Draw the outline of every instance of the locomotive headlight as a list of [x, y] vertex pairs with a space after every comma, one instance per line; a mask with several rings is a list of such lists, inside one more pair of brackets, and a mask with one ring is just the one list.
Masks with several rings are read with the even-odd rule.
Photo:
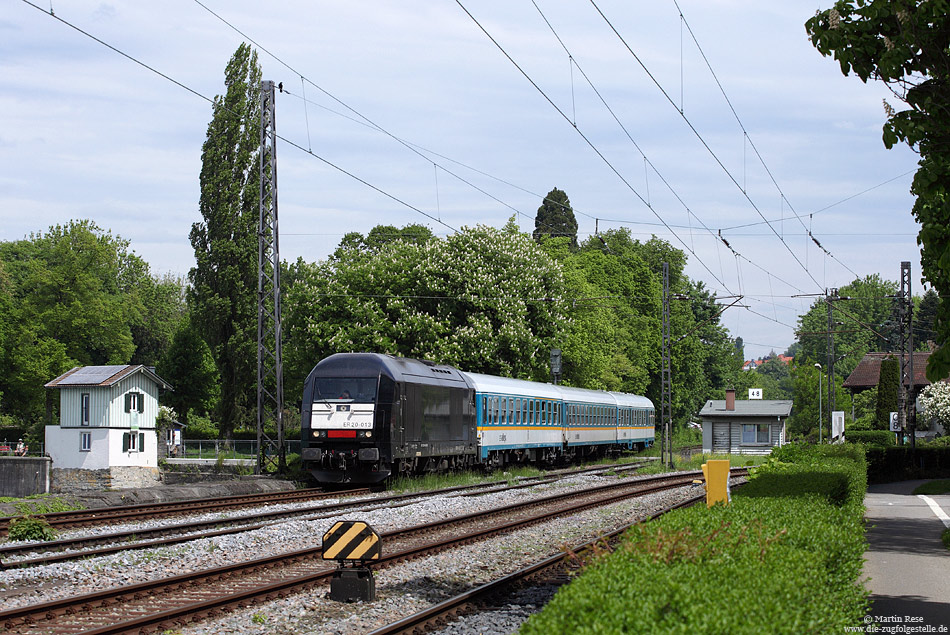
[[320, 430], [313, 430], [313, 437], [315, 438], [319, 438], [320, 436]]
[[370, 431], [366, 431], [365, 433], [365, 437], [368, 438], [369, 438], [372, 436], [372, 432]]

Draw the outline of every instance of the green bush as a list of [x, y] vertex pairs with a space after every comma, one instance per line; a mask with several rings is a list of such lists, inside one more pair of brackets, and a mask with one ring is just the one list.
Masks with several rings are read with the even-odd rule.
[[861, 443], [870, 445], [885, 446], [893, 446], [895, 442], [895, 437], [894, 433], [887, 430], [856, 430], [852, 428], [846, 431], [845, 437], [848, 443]]
[[29, 516], [22, 516], [11, 521], [8, 530], [8, 539], [18, 541], [51, 541], [58, 537], [56, 533], [45, 519]]
[[756, 476], [745, 486], [734, 491], [730, 506], [693, 507], [631, 529], [614, 552], [595, 557], [578, 579], [561, 589], [549, 605], [523, 625], [520, 633], [543, 634], [554, 632], [611, 633], [842, 632], [847, 626], [860, 626], [867, 607], [867, 592], [858, 584], [864, 553], [863, 499], [866, 488], [866, 466], [861, 446], [788, 447], [771, 461], [756, 470]]

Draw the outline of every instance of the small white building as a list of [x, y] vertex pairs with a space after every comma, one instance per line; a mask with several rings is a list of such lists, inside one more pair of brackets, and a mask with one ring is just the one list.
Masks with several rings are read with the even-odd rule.
[[170, 385], [154, 373], [151, 368], [140, 365], [78, 366], [45, 385], [60, 391], [60, 424], [45, 427], [46, 453], [51, 457], [53, 490], [114, 487], [138, 487], [156, 484], [159, 480], [156, 426], [159, 391], [172, 389]]
[[789, 400], [765, 400], [761, 399], [735, 400], [735, 390], [726, 390], [726, 400], [708, 400], [699, 414], [702, 421], [703, 454], [769, 454], [773, 447], [781, 447], [786, 441], [786, 420], [790, 414], [793, 402]]

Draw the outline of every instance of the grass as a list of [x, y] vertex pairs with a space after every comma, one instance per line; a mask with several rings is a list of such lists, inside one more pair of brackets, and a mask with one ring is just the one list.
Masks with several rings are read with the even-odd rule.
[[[768, 459], [769, 455], [720, 455], [694, 454], [688, 458], [684, 458], [674, 453], [674, 469], [679, 471], [700, 470], [703, 463], [709, 460], [730, 460], [730, 467], [748, 467], [760, 465]], [[650, 474], [663, 473], [670, 470], [658, 461], [654, 461], [642, 468], [639, 473]]]
[[438, 474], [431, 474], [409, 477], [399, 477], [392, 480], [388, 488], [393, 491], [406, 493], [480, 484], [502, 480], [506, 480], [510, 483], [521, 477], [536, 477], [542, 475], [543, 471], [533, 467], [516, 467], [504, 471], [500, 471], [487, 474], [472, 471]]
[[944, 545], [950, 551], [950, 528], [943, 530], [941, 537]]
[[917, 487], [913, 492], [914, 495], [937, 495], [950, 493], [950, 479], [940, 479], [925, 483]]
[[[84, 506], [76, 503], [72, 503], [60, 497], [48, 494], [37, 494], [21, 498], [7, 497], [0, 497], [0, 503], [12, 503], [18, 515], [25, 515], [42, 514], [65, 511], [71, 511], [84, 509]], [[0, 516], [6, 516], [6, 514], [0, 514]]]

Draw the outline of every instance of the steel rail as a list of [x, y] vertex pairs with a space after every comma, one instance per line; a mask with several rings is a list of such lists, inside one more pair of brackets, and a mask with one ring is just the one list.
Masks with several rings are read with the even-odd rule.
[[[0, 570], [8, 568], [44, 565], [77, 559], [107, 555], [124, 551], [164, 546], [200, 539], [254, 530], [266, 526], [268, 522], [246, 524], [252, 521], [264, 519], [270, 521], [344, 509], [349, 506], [382, 503], [467, 490], [477, 490], [462, 496], [475, 496], [502, 490], [518, 489], [556, 481], [556, 478], [522, 477], [519, 485], [507, 485], [507, 481], [497, 481], [487, 484], [460, 486], [439, 490], [395, 495], [387, 497], [291, 510], [277, 510], [234, 518], [191, 522], [152, 528], [138, 529], [93, 536], [65, 539], [36, 543], [0, 546]], [[638, 469], [642, 464], [617, 464], [567, 472], [566, 475], [611, 469], [623, 471]], [[11, 561], [8, 557], [41, 551], [44, 555], [32, 558]], [[128, 541], [151, 536], [166, 536], [170, 534], [179, 534], [174, 537], [133, 542]], [[76, 551], [85, 547], [111, 543], [122, 543], [98, 549]], [[348, 495], [356, 495], [370, 491], [366, 489], [344, 491]], [[201, 531], [225, 525], [239, 525], [228, 529]]]
[[[449, 616], [460, 616], [465, 606], [481, 602], [490, 597], [550, 570], [562, 568], [566, 565], [565, 553], [559, 553], [497, 579], [447, 599], [433, 606], [372, 631], [369, 635], [395, 635], [399, 634], [425, 632], [430, 625], [443, 626]], [[674, 510], [690, 506], [704, 499], [704, 495], [699, 495], [692, 498], [669, 506], [643, 519], [602, 535], [592, 540], [565, 550], [575, 554], [587, 553], [605, 541], [614, 541], [635, 525], [650, 521]]]
[[[306, 549], [142, 583], [21, 607], [0, 612], [0, 622], [9, 630], [23, 624], [49, 620], [59, 615], [81, 611], [81, 607], [101, 606], [110, 602], [117, 603], [119, 599], [150, 596], [162, 590], [177, 589], [197, 584], [204, 580], [220, 579], [242, 573], [250, 573], [282, 564], [315, 558], [321, 551], [318, 546]], [[554, 516], [571, 513], [664, 489], [680, 486], [691, 481], [692, 473], [674, 478], [668, 476], [629, 482], [612, 487], [627, 487], [630, 491], [615, 494], [606, 499], [588, 501], [565, 508], [557, 508], [541, 514], [484, 528], [446, 541], [420, 545], [382, 558], [380, 564], [394, 562], [481, 539], [485, 537], [543, 521]], [[193, 614], [197, 611], [211, 610], [234, 601], [235, 593], [229, 593], [220, 597], [164, 611], [159, 621], [159, 614], [144, 616], [94, 631], [98, 633], [115, 632], [131, 632], [167, 619], [171, 611], [181, 616]], [[599, 493], [604, 488], [600, 487], [497, 508], [481, 514], [473, 514], [381, 534], [388, 539], [411, 534], [413, 529], [417, 532], [431, 531], [436, 527], [464, 523], [480, 516], [484, 518], [509, 512], [514, 508], [536, 506], [546, 501]], [[332, 575], [331, 569], [292, 578], [248, 592], [255, 597], [263, 597], [284, 589], [315, 583]], [[669, 481], [664, 484], [639, 487], [651, 481]], [[237, 601], [244, 601], [244, 591], [241, 596]]]

